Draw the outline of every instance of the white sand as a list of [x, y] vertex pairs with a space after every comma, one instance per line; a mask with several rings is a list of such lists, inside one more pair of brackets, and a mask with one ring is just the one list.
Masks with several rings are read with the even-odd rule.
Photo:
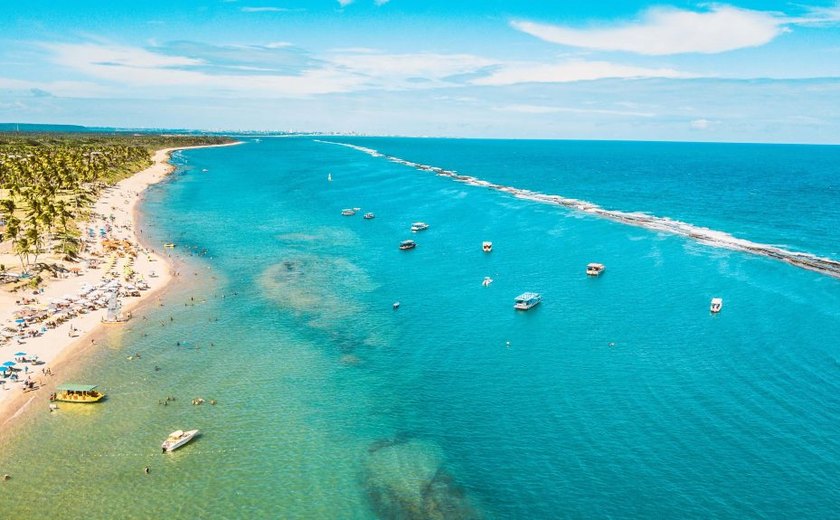
[[[121, 298], [123, 315], [164, 288], [171, 279], [171, 266], [161, 255], [143, 248], [140, 243], [135, 208], [141, 192], [151, 185], [161, 181], [175, 168], [168, 162], [171, 151], [187, 148], [160, 149], [153, 155], [153, 165], [105, 190], [93, 208], [93, 219], [82, 228], [83, 234], [87, 238], [87, 228], [93, 228], [97, 235], [92, 251], [103, 250], [98, 237], [100, 227], [105, 227], [105, 216], [112, 229], [108, 238], [129, 240], [138, 252], [133, 267], [137, 277], [145, 280], [151, 288], [142, 292], [140, 297]], [[18, 351], [26, 352], [28, 360], [36, 356], [46, 364], [34, 366], [27, 363], [19, 363], [14, 367], [22, 370], [18, 372], [19, 382], [7, 381], [0, 385], [0, 425], [13, 418], [35, 397], [46, 402], [48, 398], [46, 387], [52, 388], [60, 377], [44, 376], [42, 369], [50, 368], [57, 375], [56, 365], [72, 362], [74, 350], [91, 343], [91, 338], [101, 327], [123, 327], [123, 323], [102, 325], [101, 321], [107, 310], [102, 309], [80, 315], [37, 337], [25, 339], [22, 344], [14, 340], [0, 348], [0, 363], [14, 360]], [[89, 269], [83, 267], [79, 275], [71, 274], [66, 278], [49, 280], [43, 292], [34, 296], [31, 290], [0, 294], [0, 327], [14, 324], [14, 313], [20, 306], [14, 302], [22, 297], [35, 297], [43, 305], [53, 299], [78, 294], [83, 284], [96, 285], [102, 283], [109, 255], [105, 255], [99, 268]], [[23, 382], [29, 376], [43, 389], [25, 394]], [[116, 271], [121, 274], [128, 257], [118, 258]], [[153, 247], [162, 252], [162, 243]], [[153, 270], [157, 276], [149, 277]], [[71, 335], [71, 325], [76, 331]], [[90, 258], [89, 251], [83, 257]]]

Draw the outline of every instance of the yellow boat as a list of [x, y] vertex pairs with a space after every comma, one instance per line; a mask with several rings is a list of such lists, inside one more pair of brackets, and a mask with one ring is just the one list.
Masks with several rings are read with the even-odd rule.
[[165, 243], [163, 247], [166, 248], [174, 248], [175, 246], [175, 244], [173, 243]]
[[69, 384], [64, 384], [57, 387], [56, 392], [50, 395], [50, 401], [58, 401], [82, 403], [93, 403], [102, 400], [105, 396], [105, 394], [96, 390], [97, 385]]

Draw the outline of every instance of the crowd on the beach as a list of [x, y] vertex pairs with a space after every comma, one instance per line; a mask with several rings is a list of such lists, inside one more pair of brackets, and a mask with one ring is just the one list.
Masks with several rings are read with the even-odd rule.
[[[131, 225], [112, 225], [115, 217], [96, 214], [87, 231], [88, 237], [82, 240], [87, 253], [80, 263], [86, 271], [101, 270], [101, 277], [93, 283], [88, 276], [76, 291], [46, 300], [44, 287], [33, 289], [14, 301], [15, 309], [0, 327], [0, 348], [21, 347], [27, 344], [28, 340], [46, 335], [66, 322], [98, 310], [108, 309], [109, 314], [119, 307], [119, 300], [128, 297], [138, 297], [150, 287], [147, 281], [134, 270], [135, 258], [141, 254], [150, 255], [151, 253], [132, 240], [118, 237], [116, 231], [131, 233]], [[0, 382], [7, 390], [10, 383], [22, 383], [25, 391], [38, 389], [38, 385], [29, 376], [30, 368], [45, 364], [36, 353], [21, 352], [16, 352], [14, 360], [5, 361], [0, 368]], [[60, 271], [79, 277], [83, 276], [83, 270], [77, 267]], [[79, 331], [71, 322], [66, 334], [70, 338], [78, 337]], [[41, 368], [42, 375], [52, 375], [51, 368]], [[20, 376], [21, 372], [28, 377], [24, 380]], [[100, 221], [98, 226], [91, 224]], [[100, 232], [95, 232], [97, 226]]]

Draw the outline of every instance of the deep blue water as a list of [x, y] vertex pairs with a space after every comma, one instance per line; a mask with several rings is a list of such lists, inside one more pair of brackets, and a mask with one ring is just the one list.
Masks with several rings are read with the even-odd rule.
[[[146, 195], [147, 228], [157, 242], [173, 241], [197, 283], [169, 294], [166, 307], [150, 311], [150, 322], [114, 341], [113, 355], [84, 374], [110, 387], [114, 397], [95, 424], [102, 437], [118, 433], [130, 447], [159, 444], [155, 433], [191, 421], [205, 432], [199, 444], [186, 448], [139, 490], [131, 477], [101, 486], [101, 511], [65, 498], [63, 509], [100, 517], [133, 509], [123, 493], [148, 502], [154, 515], [215, 517], [360, 518], [831, 518], [840, 502], [840, 436], [837, 428], [840, 405], [840, 281], [765, 258], [715, 248], [458, 183], [345, 148], [300, 137], [178, 153], [179, 173]], [[510, 185], [585, 199], [613, 209], [645, 211], [804, 251], [840, 256], [838, 205], [833, 203], [833, 165], [840, 164], [838, 148], [740, 145], [351, 138], [331, 138]], [[218, 397], [217, 408], [181, 408], [180, 423], [148, 399], [177, 392]], [[135, 448], [106, 468], [113, 474], [131, 473], [154, 454]], [[165, 364], [162, 377], [126, 368], [124, 351], [142, 350], [144, 362]], [[513, 311], [513, 297], [524, 291], [541, 291], [545, 302], [527, 313]], [[103, 469], [80, 453], [70, 458], [94, 479]], [[608, 265], [603, 277], [588, 280], [583, 267], [592, 260]], [[37, 454], [17, 446], [26, 457], [46, 457], [67, 446], [45, 444]], [[712, 296], [724, 297], [724, 312], [712, 317], [707, 307]], [[416, 250], [400, 252], [396, 244], [410, 237], [418, 242]], [[431, 229], [412, 235], [408, 226], [421, 219]], [[59, 478], [70, 468], [50, 466], [42, 471]], [[177, 339], [202, 345], [195, 351], [174, 346]], [[482, 240], [493, 240], [493, 253], [481, 252]], [[340, 216], [341, 209], [362, 208], [354, 217]], [[203, 304], [183, 307], [189, 296]]]

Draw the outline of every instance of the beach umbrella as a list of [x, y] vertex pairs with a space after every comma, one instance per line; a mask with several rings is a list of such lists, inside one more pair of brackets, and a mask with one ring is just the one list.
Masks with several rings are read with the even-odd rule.
[[16, 363], [12, 361], [7, 361], [3, 363], [2, 366], [9, 367], [16, 365], [18, 363]]
[[18, 352], [13, 355], [17, 356], [25, 356], [28, 354], [25, 352]]

